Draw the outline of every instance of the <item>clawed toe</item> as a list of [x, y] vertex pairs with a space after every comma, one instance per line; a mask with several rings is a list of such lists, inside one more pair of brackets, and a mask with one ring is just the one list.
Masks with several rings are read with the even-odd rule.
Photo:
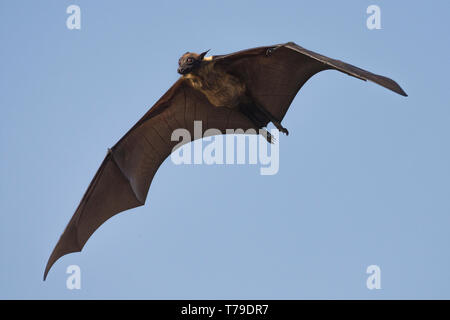
[[285, 128], [284, 127], [280, 129], [279, 130], [288, 136], [289, 135], [289, 131]]
[[289, 135], [289, 131], [281, 125], [281, 123], [277, 121], [272, 121], [272, 122], [279, 131], [287, 135]]

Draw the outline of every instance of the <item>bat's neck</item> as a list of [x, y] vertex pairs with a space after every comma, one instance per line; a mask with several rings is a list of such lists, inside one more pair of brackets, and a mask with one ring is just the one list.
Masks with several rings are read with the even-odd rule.
[[212, 63], [208, 63], [202, 62], [202, 64], [195, 70], [184, 76], [187, 80], [188, 79], [193, 87], [200, 90], [203, 89], [214, 87], [217, 82], [217, 78], [220, 76], [214, 71]]
[[215, 78], [217, 76], [215, 71], [214, 68], [214, 64], [206, 61], [200, 64], [199, 68], [196, 69], [192, 74], [203, 82], [204, 81], [206, 82], [211, 81], [211, 78]]

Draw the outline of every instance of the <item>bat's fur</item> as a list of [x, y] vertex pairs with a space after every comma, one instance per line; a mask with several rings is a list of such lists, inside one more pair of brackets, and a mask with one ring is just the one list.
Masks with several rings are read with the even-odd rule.
[[220, 68], [216, 68], [214, 62], [207, 61], [203, 61], [200, 66], [200, 67], [188, 74], [184, 75], [190, 85], [195, 89], [203, 93], [208, 99], [211, 104], [217, 107], [223, 107], [234, 108], [238, 106], [245, 97], [246, 88], [244, 83], [236, 77], [227, 73]]
[[200, 54], [187, 52], [180, 58], [179, 63], [180, 66], [179, 71], [190, 86], [204, 94], [212, 105], [217, 107], [238, 108], [243, 113], [259, 128], [265, 127], [269, 121], [275, 122], [279, 125], [279, 122], [266, 112], [249, 97], [245, 83], [237, 77], [225, 71], [222, 67], [217, 65], [211, 57], [204, 58], [205, 53]]

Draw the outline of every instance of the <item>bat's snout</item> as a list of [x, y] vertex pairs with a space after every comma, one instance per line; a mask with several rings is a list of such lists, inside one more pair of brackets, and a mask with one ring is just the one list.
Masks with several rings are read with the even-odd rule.
[[182, 66], [180, 66], [177, 70], [178, 73], [182, 75], [184, 75], [190, 72], [191, 70], [191, 68], [187, 68]]

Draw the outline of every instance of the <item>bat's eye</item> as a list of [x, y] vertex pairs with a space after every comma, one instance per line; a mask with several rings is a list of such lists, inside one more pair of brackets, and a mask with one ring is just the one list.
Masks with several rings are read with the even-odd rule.
[[192, 58], [188, 58], [187, 61], [188, 63], [192, 63], [193, 61], [193, 59]]

